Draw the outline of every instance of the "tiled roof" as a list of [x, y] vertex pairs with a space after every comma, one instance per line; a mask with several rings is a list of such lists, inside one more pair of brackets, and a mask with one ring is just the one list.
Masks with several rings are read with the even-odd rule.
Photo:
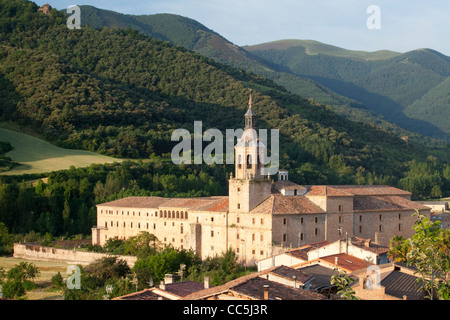
[[182, 210], [212, 211], [223, 212], [228, 210], [228, 197], [209, 197], [187, 198], [172, 198], [150, 197], [128, 197], [121, 199], [97, 205], [100, 206], [119, 207], [130, 208], [178, 208]]
[[278, 267], [277, 267], [268, 273], [273, 274], [282, 277], [286, 279], [293, 280], [294, 276], [296, 277], [296, 281], [297, 281], [304, 284], [314, 276], [307, 274], [303, 271], [287, 267], [283, 265]]
[[400, 189], [389, 186], [383, 185], [329, 185], [325, 186], [324, 185], [320, 186], [306, 186], [308, 191], [308, 195], [313, 196], [354, 196], [360, 195], [361, 196], [373, 195], [377, 196], [384, 195], [401, 195], [399, 196], [411, 195], [411, 193]]
[[264, 300], [264, 286], [267, 285], [269, 294], [268, 295], [269, 300], [324, 300], [325, 296], [317, 293], [301, 289], [297, 289], [283, 284], [278, 283], [274, 281], [270, 281], [261, 277], [255, 277], [243, 283], [237, 285], [230, 288], [231, 291], [259, 300]]
[[269, 196], [266, 200], [252, 210], [251, 213], [257, 213], [280, 214], [305, 214], [326, 213], [324, 211], [307, 198], [303, 196], [283, 196], [282, 194], [274, 193]]
[[165, 284], [165, 291], [171, 293], [180, 297], [184, 297], [195, 292], [197, 292], [204, 289], [204, 283], [197, 282], [193, 281], [185, 281], [181, 282], [177, 282], [168, 284]]
[[169, 300], [166, 298], [162, 297], [159, 295], [153, 292], [153, 288], [151, 289], [145, 289], [141, 291], [118, 297], [111, 299], [114, 300], [158, 300], [162, 298], [164, 300]]
[[287, 252], [289, 254], [300, 259], [307, 261], [308, 259], [308, 252], [326, 245], [330, 244], [332, 242], [326, 241], [320, 241], [322, 242], [313, 243], [294, 249]]
[[429, 210], [429, 208], [410, 200], [404, 198], [400, 196], [395, 196], [386, 195], [382, 196], [355, 196], [353, 204], [354, 206], [354, 211], [359, 211], [382, 210], [395, 210], [412, 209], [410, 210], [418, 209], [422, 209]]
[[181, 298], [204, 289], [204, 283], [197, 282], [191, 281], [184, 281], [182, 282], [178, 282], [167, 284], [165, 284], [165, 288], [164, 290], [157, 287], [153, 288], [147, 289], [134, 293], [115, 298], [112, 300], [158, 300], [162, 299], [165, 300], [169, 300], [161, 293], [160, 295], [159, 291], [167, 292], [172, 296], [176, 297]]
[[[328, 264], [335, 265], [340, 269], [346, 270], [348, 272], [353, 272], [359, 270], [364, 269], [368, 267], [368, 265], [373, 264], [366, 261], [344, 253], [338, 253], [340, 254], [336, 254], [327, 256], [325, 256], [318, 259], [327, 262]], [[337, 265], [336, 262], [336, 257], [337, 259]]]
[[389, 247], [385, 246], [375, 243], [369, 239], [365, 239], [357, 237], [351, 237], [350, 240], [351, 244], [355, 246], [363, 248], [363, 249], [374, 253], [379, 254], [385, 253], [389, 251]]
[[390, 274], [385, 277], [381, 282], [381, 286], [385, 287], [385, 293], [392, 296], [397, 297], [402, 299], [406, 294], [408, 300], [422, 300], [424, 297], [423, 293], [419, 291], [417, 284], [418, 277], [410, 274], [404, 273], [400, 271], [393, 270]]
[[182, 298], [182, 300], [195, 300], [202, 299], [229, 292], [234, 292], [255, 299], [263, 299], [264, 295], [263, 285], [269, 285], [269, 299], [298, 300], [316, 300], [325, 299], [325, 296], [315, 293], [300, 289], [295, 289], [289, 286], [280, 284], [276, 282], [265, 279], [267, 274], [279, 268], [278, 266], [273, 268], [253, 273], [238, 278], [222, 285], [196, 292]]
[[305, 187], [294, 183], [288, 180], [280, 180], [275, 182], [272, 185], [272, 189], [273, 191], [285, 189], [295, 189], [307, 191]]

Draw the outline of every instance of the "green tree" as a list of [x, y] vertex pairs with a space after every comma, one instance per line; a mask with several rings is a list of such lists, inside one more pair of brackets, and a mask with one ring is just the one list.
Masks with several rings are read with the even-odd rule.
[[391, 247], [389, 253], [390, 257], [396, 257], [402, 261], [416, 269], [415, 273], [419, 276], [418, 283], [426, 298], [433, 299], [437, 296], [440, 299], [449, 299], [450, 293], [450, 230], [442, 228], [440, 221], [432, 222], [424, 215], [420, 214], [419, 209], [412, 215], [417, 217], [417, 220], [413, 227], [414, 235], [408, 239], [397, 239], [391, 242]]
[[350, 287], [351, 283], [355, 281], [352, 277], [348, 276], [346, 272], [344, 271], [338, 271], [336, 268], [336, 273], [332, 275], [331, 280], [331, 284], [337, 287], [337, 294], [341, 297], [346, 300], [358, 300], [358, 299], [355, 295], [355, 291]]

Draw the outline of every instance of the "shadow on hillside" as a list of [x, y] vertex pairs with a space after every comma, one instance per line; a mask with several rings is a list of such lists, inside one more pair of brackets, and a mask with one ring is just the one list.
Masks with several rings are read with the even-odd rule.
[[407, 130], [431, 137], [443, 138], [450, 141], [450, 135], [434, 125], [424, 120], [420, 120], [407, 117], [403, 112], [404, 107], [391, 99], [386, 97], [366, 90], [351, 83], [339, 80], [320, 77], [311, 76], [310, 79], [319, 82], [337, 93], [363, 103], [366, 107], [366, 108], [375, 113], [383, 115], [387, 120], [397, 124]]

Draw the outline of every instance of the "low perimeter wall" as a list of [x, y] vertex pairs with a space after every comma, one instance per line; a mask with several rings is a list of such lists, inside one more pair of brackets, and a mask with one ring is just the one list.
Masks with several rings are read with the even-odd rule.
[[[91, 252], [80, 251], [73, 249], [62, 249], [29, 244], [22, 244], [14, 243], [14, 257], [28, 260], [47, 261], [65, 262], [69, 264], [74, 264], [87, 265], [99, 259], [112, 256], [110, 254]], [[113, 255], [119, 259], [125, 260], [130, 268], [134, 266], [137, 258], [133, 256], [129, 256]]]

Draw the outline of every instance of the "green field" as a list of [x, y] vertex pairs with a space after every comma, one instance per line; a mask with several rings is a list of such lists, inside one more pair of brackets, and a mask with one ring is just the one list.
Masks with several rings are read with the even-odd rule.
[[6, 172], [0, 173], [0, 175], [15, 175], [39, 173], [45, 173], [58, 170], [68, 169], [72, 166], [77, 167], [85, 167], [95, 163], [107, 163], [120, 162], [121, 160], [87, 151], [64, 149], [53, 145], [45, 141], [29, 135], [7, 129], [0, 128], [0, 141], [10, 142], [14, 149], [4, 155], [21, 164], [15, 167], [11, 170]]

